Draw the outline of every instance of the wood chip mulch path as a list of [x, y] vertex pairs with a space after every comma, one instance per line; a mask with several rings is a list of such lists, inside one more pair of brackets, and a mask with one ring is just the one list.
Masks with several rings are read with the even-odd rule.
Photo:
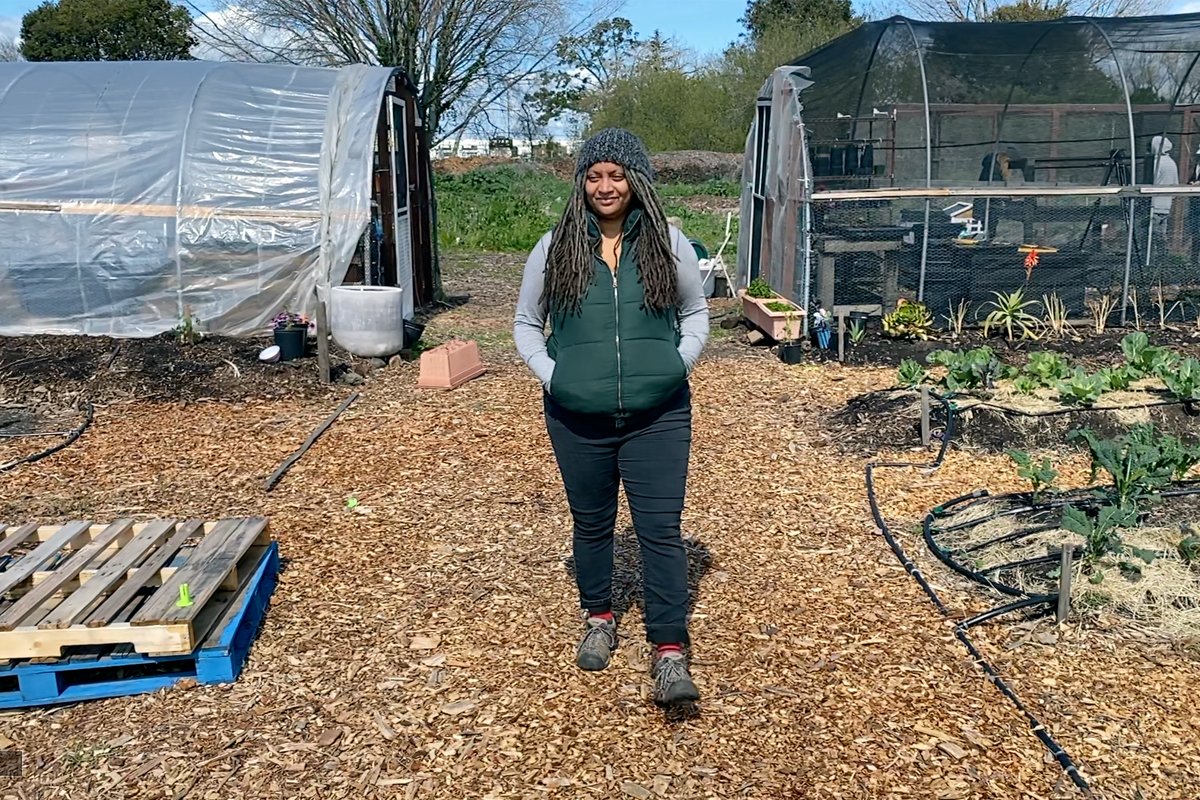
[[[769, 357], [725, 359], [716, 352], [694, 376], [696, 427], [685, 531], [707, 549], [694, 607], [695, 676], [704, 696], [698, 717], [672, 723], [648, 700], [648, 656], [637, 606], [622, 620], [623, 643], [609, 671], [585, 675], [572, 666], [579, 626], [570, 571], [570, 520], [542, 423], [538, 387], [521, 365], [496, 359], [487, 374], [450, 393], [417, 390], [415, 365], [378, 372], [357, 389], [362, 395], [268, 494], [262, 481], [336, 405], [339, 398], [197, 403], [113, 403], [97, 409], [95, 422], [79, 442], [54, 456], [0, 475], [0, 519], [58, 521], [76, 517], [269, 515], [285, 562], [267, 617], [241, 679], [228, 686], [190, 686], [62, 708], [0, 713], [0, 744], [23, 752], [26, 777], [0, 793], [23, 798], [376, 798], [1072, 798], [1082, 796], [1030, 731], [1026, 719], [993, 687], [874, 529], [865, 500], [862, 459], [835, 449], [827, 419], [850, 395], [888, 385], [894, 371], [786, 366]], [[1190, 702], [1200, 681], [1194, 656], [1131, 638], [1124, 629], [1067, 628], [1055, 637], [998, 623], [973, 634], [981, 649], [1081, 766], [1100, 798], [1200, 797], [1197, 718]], [[974, 487], [1016, 488], [1015, 472], [1005, 459], [952, 453], [940, 471], [880, 471], [879, 496], [913, 558], [926, 557], [911, 527], [929, 506]], [[944, 598], [967, 614], [998, 603], [928, 563], [928, 573]]]

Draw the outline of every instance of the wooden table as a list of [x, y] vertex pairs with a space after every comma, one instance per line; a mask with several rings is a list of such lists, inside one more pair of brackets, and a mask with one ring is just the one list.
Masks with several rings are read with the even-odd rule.
[[898, 300], [899, 262], [891, 255], [903, 247], [903, 241], [898, 239], [876, 240], [850, 240], [833, 236], [817, 236], [815, 242], [818, 256], [817, 275], [817, 295], [821, 306], [833, 313], [835, 305], [835, 290], [836, 256], [849, 253], [878, 253], [882, 254], [880, 280], [882, 305], [884, 309], [893, 308]]

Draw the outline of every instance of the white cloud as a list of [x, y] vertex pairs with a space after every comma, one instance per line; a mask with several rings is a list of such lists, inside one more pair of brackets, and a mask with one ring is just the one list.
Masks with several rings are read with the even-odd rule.
[[[224, 8], [203, 13], [198, 12], [193, 8], [193, 25], [201, 42], [191, 53], [197, 58], [207, 60], [250, 60], [249, 53], [256, 53], [266, 59], [269, 52], [279, 50], [283, 44], [283, 37], [277, 30], [269, 29], [258, 22], [243, 9], [234, 4]], [[232, 42], [232, 45], [213, 44], [214, 40], [218, 42]]]
[[19, 17], [14, 17], [0, 16], [0, 39], [9, 40], [16, 40], [19, 35], [22, 19]]

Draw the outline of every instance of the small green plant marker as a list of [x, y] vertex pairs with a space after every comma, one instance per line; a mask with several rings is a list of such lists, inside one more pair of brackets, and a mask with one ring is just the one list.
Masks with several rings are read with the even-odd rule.
[[179, 590], [179, 597], [176, 604], [179, 607], [183, 608], [192, 606], [193, 602], [190, 593], [190, 589], [188, 584], [185, 583], [180, 585]]

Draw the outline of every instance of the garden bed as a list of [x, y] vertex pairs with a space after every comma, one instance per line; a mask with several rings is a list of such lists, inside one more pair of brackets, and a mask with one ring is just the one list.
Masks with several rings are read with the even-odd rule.
[[1167, 638], [1189, 641], [1200, 634], [1200, 485], [1176, 488], [1189, 493], [1158, 497], [1136, 526], [1120, 529], [1120, 547], [1106, 548], [1103, 553], [1088, 554], [1088, 536], [1064, 526], [1064, 512], [1070, 508], [1086, 515], [1099, 503], [1094, 492], [1080, 491], [1057, 496], [1052, 503], [1032, 505], [1027, 494], [1009, 495], [988, 499], [937, 517], [930, 534], [934, 542], [964, 569], [1029, 596], [1057, 594], [1059, 582], [1059, 548], [1066, 546], [1076, 551], [1071, 588], [1071, 606], [1078, 619], [1084, 620], [1103, 608], [1115, 612]]
[[930, 412], [931, 430], [936, 434], [947, 429], [947, 404], [953, 407], [956, 442], [965, 446], [996, 450], [1017, 442], [1023, 447], [1048, 447], [1060, 444], [1071, 429], [1086, 425], [1111, 433], [1140, 422], [1154, 422], [1181, 436], [1196, 437], [1200, 415], [1200, 361], [1171, 347], [1152, 343], [1144, 332], [1132, 332], [1118, 341], [1116, 352], [1099, 366], [1086, 367], [1057, 351], [1037, 350], [1024, 354], [1024, 358], [1004, 361], [990, 344], [967, 350], [933, 349], [922, 362], [905, 358], [898, 367], [897, 382], [902, 388], [879, 391], [853, 398], [833, 416], [833, 423], [848, 432], [844, 444], [855, 449], [911, 445], [920, 425], [919, 387], [927, 387], [935, 396]]
[[[1183, 402], [1164, 400], [1160, 395], [1128, 393], [1129, 406], [1066, 408], [1055, 405], [1053, 413], [1032, 410], [1027, 404], [1006, 405], [1003, 401], [961, 398], [955, 400], [954, 445], [966, 449], [988, 452], [1002, 452], [1013, 445], [1034, 449], [1060, 447], [1071, 430], [1087, 426], [1104, 435], [1117, 435], [1133, 424], [1150, 421], [1163, 430], [1193, 441], [1200, 439], [1200, 418]], [[916, 390], [891, 388], [856, 395], [830, 415], [830, 425], [839, 434], [834, 437], [840, 447], [847, 452], [877, 452], [883, 449], [914, 447], [920, 444], [920, 394]], [[938, 442], [946, 428], [946, 413], [943, 405], [933, 399], [930, 410], [931, 433]]]

